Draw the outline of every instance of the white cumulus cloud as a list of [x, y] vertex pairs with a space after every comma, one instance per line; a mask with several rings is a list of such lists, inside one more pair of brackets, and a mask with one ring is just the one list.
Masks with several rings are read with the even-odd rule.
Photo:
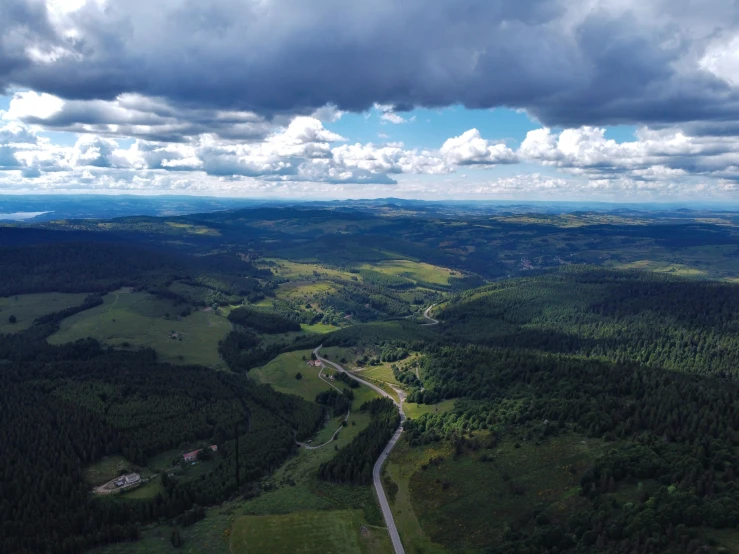
[[492, 165], [518, 162], [516, 154], [504, 144], [500, 143], [495, 144], [482, 138], [478, 130], [473, 128], [459, 136], [451, 138], [445, 141], [440, 150], [441, 154], [445, 156], [449, 163], [456, 165]]

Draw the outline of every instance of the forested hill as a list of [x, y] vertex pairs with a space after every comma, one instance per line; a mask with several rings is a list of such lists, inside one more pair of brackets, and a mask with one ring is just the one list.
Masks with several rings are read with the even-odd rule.
[[444, 323], [439, 329], [450, 339], [465, 340], [479, 344], [569, 354], [620, 362], [631, 361], [657, 368], [724, 377], [739, 378], [739, 285], [674, 277], [637, 271], [612, 271], [595, 268], [570, 267], [541, 276], [505, 281], [460, 294], [447, 304], [439, 315]]
[[[121, 351], [103, 348], [94, 339], [53, 347], [44, 340], [56, 327], [56, 319], [51, 320], [14, 335], [0, 335], [0, 450], [0, 553], [22, 552], [74, 553], [99, 544], [138, 538], [141, 524], [179, 516], [197, 505], [208, 506], [247, 488], [283, 463], [294, 449], [294, 437], [309, 437], [323, 418], [321, 407], [256, 384], [244, 376], [196, 366], [174, 366], [158, 363], [153, 350]], [[121, 453], [132, 463], [144, 465], [149, 457], [195, 440], [218, 445], [218, 457], [211, 469], [196, 479], [184, 480], [157, 475], [152, 478], [161, 481], [161, 492], [153, 499], [121, 502], [92, 496], [82, 469], [106, 455]]]
[[[551, 274], [503, 282], [457, 295], [434, 315], [442, 323], [419, 334], [409, 329], [395, 340], [386, 332], [385, 344], [423, 350], [419, 373], [423, 383], [412, 390], [407, 401], [433, 403], [447, 399], [458, 400], [451, 412], [428, 414], [407, 423], [405, 437], [414, 446], [438, 442], [452, 443], [457, 456], [469, 456], [467, 464], [495, 461], [495, 449], [476, 454], [481, 448], [494, 449], [500, 442], [515, 443], [524, 458], [548, 444], [563, 444], [571, 435], [600, 439], [609, 445], [588, 467], [571, 468], [578, 481], [578, 502], [556, 501], [549, 507], [518, 483], [531, 476], [508, 474], [510, 493], [494, 501], [522, 503], [530, 507], [523, 514], [495, 524], [501, 530], [495, 545], [479, 541], [492, 552], [510, 554], [550, 552], [712, 552], [706, 530], [735, 529], [739, 522], [739, 489], [735, 487], [739, 440], [739, 345], [737, 324], [739, 289], [737, 285], [589, 268], [566, 268]], [[459, 526], [452, 536], [476, 532], [457, 514]], [[649, 484], [634, 497], [637, 483]], [[478, 466], [459, 465], [462, 472]], [[462, 480], [475, 474], [452, 476]], [[460, 543], [447, 544], [453, 550]]]
[[146, 249], [117, 243], [95, 242], [64, 242], [0, 247], [0, 297], [24, 293], [53, 291], [62, 292], [106, 292], [124, 286], [141, 286], [170, 282], [175, 276], [186, 274], [186, 263], [177, 257]]

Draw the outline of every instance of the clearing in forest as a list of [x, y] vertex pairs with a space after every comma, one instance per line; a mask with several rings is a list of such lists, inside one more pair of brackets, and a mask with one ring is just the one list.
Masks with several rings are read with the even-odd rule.
[[[312, 402], [320, 392], [330, 389], [330, 385], [319, 377], [320, 368], [307, 364], [311, 359], [311, 350], [303, 350], [281, 354], [266, 365], [249, 371], [249, 376], [259, 382], [270, 385], [276, 390], [284, 393], [297, 395], [304, 399]], [[300, 379], [295, 378], [298, 373], [303, 377]]]
[[[37, 294], [23, 294], [0, 298], [0, 334], [12, 333], [30, 328], [36, 318], [48, 314], [60, 311], [70, 307], [82, 305], [87, 293], [74, 294], [66, 293], [39, 293]], [[10, 323], [9, 317], [15, 315], [16, 323]]]
[[380, 541], [375, 537], [383, 531], [365, 527], [366, 531], [362, 534], [362, 510], [336, 510], [334, 511], [309, 511], [280, 515], [254, 516], [243, 516], [235, 521], [231, 532], [230, 549], [233, 554], [269, 553], [274, 554], [362, 554], [390, 552], [388, 541]]
[[365, 264], [360, 268], [372, 270], [390, 275], [400, 276], [414, 281], [421, 286], [426, 283], [445, 286], [449, 285], [449, 279], [455, 274], [452, 270], [422, 262], [418, 262], [409, 260], [387, 260], [378, 262], [371, 264]]
[[[433, 543], [449, 548], [456, 548], [463, 544], [468, 547], [479, 547], [500, 541], [506, 526], [516, 522], [528, 521], [534, 525], [531, 515], [540, 511], [553, 521], [564, 520], [583, 506], [580, 494], [580, 478], [597, 456], [614, 447], [614, 443], [606, 443], [568, 431], [564, 434], [541, 442], [508, 439], [491, 448], [468, 451], [456, 456], [450, 445], [441, 444], [411, 448], [405, 440], [391, 454], [386, 471], [399, 486], [396, 498], [391, 503], [394, 513], [406, 514], [407, 522], [401, 517], [398, 524], [402, 534], [404, 527], [423, 544]], [[481, 434], [481, 442], [485, 444], [485, 434]]]
[[150, 347], [157, 351], [160, 361], [172, 363], [183, 363], [213, 366], [219, 362], [218, 343], [231, 329], [231, 322], [213, 311], [192, 310], [191, 315], [181, 316], [181, 312], [187, 308], [184, 304], [175, 305], [172, 301], [161, 299], [144, 292], [125, 293], [114, 292], [106, 295], [102, 305], [74, 315], [62, 321], [60, 330], [47, 339], [51, 344], [60, 344], [90, 337], [106, 344], [125, 347]]

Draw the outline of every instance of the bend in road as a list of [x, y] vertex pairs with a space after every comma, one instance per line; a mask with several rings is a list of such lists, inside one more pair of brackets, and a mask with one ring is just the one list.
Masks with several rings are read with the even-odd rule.
[[403, 546], [382, 484], [381, 475], [382, 466], [400, 437], [406, 417], [402, 409], [402, 396], [401, 403], [396, 402], [390, 395], [379, 387], [362, 379], [347, 371], [342, 366], [322, 357], [318, 353], [322, 345], [313, 350], [317, 359], [335, 368], [336, 370], [345, 374], [359, 383], [369, 387], [377, 392], [382, 396], [390, 399], [398, 408], [401, 420], [400, 424], [373, 467], [373, 481], [383, 515], [393, 546], [395, 554], [406, 554]]
[[[340, 425], [333, 434], [329, 440], [324, 443], [320, 445], [310, 445], [306, 443], [298, 441], [295, 441], [298, 445], [309, 450], [313, 450], [321, 448], [329, 444], [335, 440], [337, 435], [345, 425]], [[348, 410], [344, 420], [345, 424], [347, 422], [350, 416], [350, 410]]]
[[433, 318], [429, 315], [431, 309], [435, 307], [436, 305], [437, 304], [433, 304], [427, 308], [426, 309], [423, 313], [423, 317], [428, 320], [429, 320], [429, 323], [425, 323], [421, 325], [428, 325], [426, 326], [434, 325], [438, 325], [439, 321]]

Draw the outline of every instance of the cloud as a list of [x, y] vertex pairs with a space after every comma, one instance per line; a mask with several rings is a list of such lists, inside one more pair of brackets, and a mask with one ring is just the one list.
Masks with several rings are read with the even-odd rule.
[[[413, 148], [399, 142], [351, 143], [322, 123], [339, 119], [341, 111], [329, 104], [309, 115], [285, 114], [269, 117], [246, 111], [192, 106], [180, 110], [167, 99], [124, 93], [111, 100], [66, 100], [44, 93], [25, 91], [15, 93], [6, 112], [0, 111], [0, 188], [37, 187], [41, 190], [71, 190], [72, 183], [81, 190], [182, 191], [233, 190], [233, 183], [247, 183], [251, 192], [302, 190], [362, 186], [362, 191], [388, 191], [382, 187], [404, 187], [408, 194], [448, 197], [452, 194], [503, 197], [516, 192], [548, 197], [651, 197], [660, 193], [679, 196], [699, 194], [735, 195], [739, 190], [739, 137], [732, 133], [732, 122], [694, 122], [638, 127], [633, 141], [617, 142], [608, 138], [605, 127], [584, 126], [555, 130], [546, 127], [530, 131], [517, 150], [485, 138], [474, 128], [444, 141], [438, 149]], [[503, 176], [493, 168], [525, 162], [531, 175]], [[46, 130], [76, 132], [75, 142], [60, 141]], [[377, 109], [383, 113], [395, 113], [393, 108], [381, 104]], [[407, 183], [419, 176], [412, 189]]]
[[473, 128], [459, 136], [451, 138], [445, 141], [440, 150], [441, 154], [445, 156], [449, 163], [456, 165], [489, 165], [514, 163], [518, 161], [516, 154], [504, 144], [494, 144], [482, 138], [478, 130]]
[[380, 113], [380, 119], [382, 123], [402, 124], [410, 121], [395, 113], [395, 106], [389, 105], [375, 104], [374, 109]]
[[364, 144], [358, 144], [351, 145], [343, 145], [332, 150], [334, 162], [348, 168], [356, 168], [372, 172], [396, 174], [402, 173], [421, 174], [441, 174], [451, 172], [452, 168], [448, 166], [442, 158], [427, 151], [408, 150], [403, 148], [402, 144], [390, 144], [383, 146], [376, 146], [372, 143]]
[[64, 172], [76, 175], [88, 172], [82, 180], [89, 179], [94, 168], [98, 179], [103, 169], [112, 174], [126, 173], [130, 178], [153, 171], [186, 174], [198, 173], [213, 177], [232, 178], [257, 178], [263, 181], [290, 182], [396, 184], [387, 174], [416, 173], [443, 173], [451, 170], [442, 159], [430, 153], [406, 149], [401, 144], [390, 144], [379, 147], [372, 144], [341, 145], [343, 137], [327, 129], [315, 117], [297, 116], [286, 126], [276, 130], [258, 142], [245, 142], [226, 140], [212, 133], [205, 133], [181, 142], [168, 142], [139, 139], [124, 147], [118, 139], [87, 133], [80, 134], [73, 146], [54, 145], [50, 139], [39, 136], [33, 126], [12, 120], [0, 128], [0, 171], [20, 171], [26, 179], [37, 179], [46, 174]]
[[[290, 123], [291, 117], [280, 117], [269, 120], [252, 112], [194, 107], [173, 106], [164, 99], [146, 97], [136, 94], [124, 93], [112, 100], [65, 100], [53, 95], [31, 91], [23, 91], [14, 93], [5, 118], [39, 126], [47, 129], [78, 133], [90, 133], [115, 137], [132, 137], [158, 141], [181, 142], [191, 137], [206, 133], [215, 134], [225, 139], [248, 141], [262, 140], [277, 127]], [[336, 110], [327, 107], [321, 115], [328, 116], [331, 110], [336, 118]]]
[[522, 158], [593, 178], [622, 175], [637, 179], [663, 180], [689, 174], [727, 179], [739, 179], [739, 138], [730, 136], [692, 136], [677, 128], [654, 129], [642, 128], [637, 132], [637, 140], [620, 143], [605, 137], [605, 128], [583, 127], [574, 129], [567, 129], [557, 133], [545, 128], [530, 131], [518, 150]]
[[317, 109], [310, 116], [322, 122], [327, 122], [332, 123], [338, 121], [342, 117], [345, 112], [336, 108], [336, 106], [331, 104], [327, 104], [327, 105]]
[[739, 97], [736, 54], [739, 37], [739, 15], [726, 0], [680, 1], [594, 0], [462, 0], [439, 0], [430, 11], [427, 1], [409, 0], [401, 4], [387, 0], [364, 4], [331, 0], [218, 0], [198, 3], [187, 0], [74, 1], [4, 0], [0, 32], [0, 87], [28, 88], [70, 100], [115, 101], [124, 94], [161, 99], [170, 106], [254, 113], [268, 118], [277, 114], [310, 115], [329, 104], [339, 111], [365, 111], [376, 104], [396, 107], [380, 115], [384, 121], [399, 123], [406, 119], [399, 113], [413, 106], [437, 107], [458, 104], [476, 108], [503, 106], [525, 109], [545, 125], [572, 127], [620, 123], [649, 124], [701, 121], [739, 121]]

